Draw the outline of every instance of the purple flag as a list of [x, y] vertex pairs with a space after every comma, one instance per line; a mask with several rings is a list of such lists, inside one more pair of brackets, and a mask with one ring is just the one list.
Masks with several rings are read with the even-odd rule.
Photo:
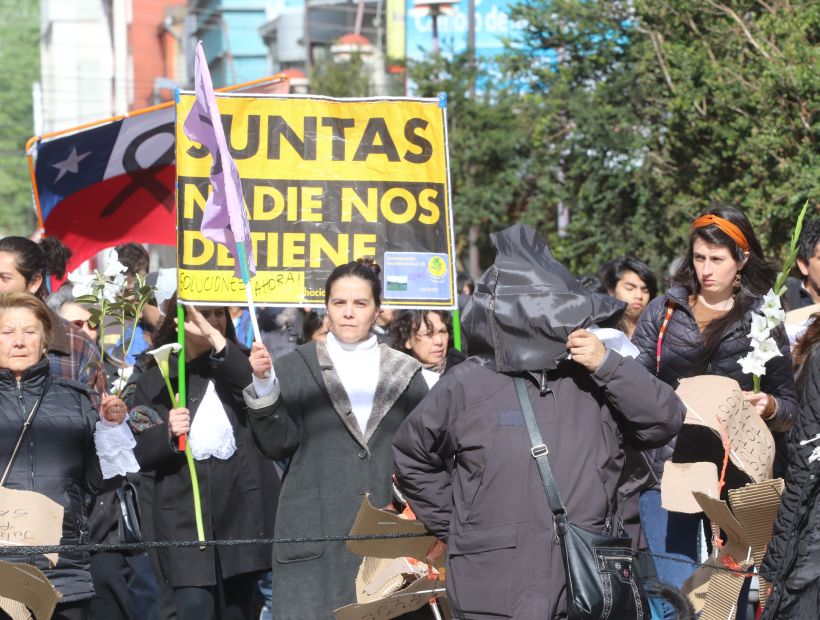
[[201, 42], [196, 46], [195, 67], [195, 102], [184, 123], [183, 130], [188, 138], [201, 144], [211, 153], [212, 159], [210, 178], [212, 189], [205, 205], [201, 228], [202, 235], [212, 241], [225, 245], [235, 259], [235, 275], [244, 280], [237, 244], [242, 243], [245, 249], [249, 276], [255, 275], [256, 269], [248, 221], [239, 173], [228, 148], [211, 78]]

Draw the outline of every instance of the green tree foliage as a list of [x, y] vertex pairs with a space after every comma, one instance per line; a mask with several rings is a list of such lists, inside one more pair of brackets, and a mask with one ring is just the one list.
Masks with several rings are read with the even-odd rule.
[[[470, 52], [450, 57], [435, 54], [425, 61], [411, 63], [408, 74], [414, 85], [415, 94], [425, 97], [436, 97], [440, 91], [447, 94], [447, 121], [454, 225], [460, 256], [467, 244], [470, 226], [479, 226], [481, 247], [488, 248], [489, 233], [518, 221], [527, 210], [528, 200], [535, 187], [535, 175], [529, 172], [530, 143], [521, 123], [516, 120], [520, 98], [505, 88], [496, 86], [489, 76], [478, 70]], [[481, 85], [478, 95], [470, 96], [476, 82]], [[492, 254], [483, 252], [485, 262], [493, 258]]]
[[0, 236], [11, 234], [27, 234], [31, 232], [33, 219], [31, 185], [25, 150], [26, 141], [33, 134], [32, 109], [32, 83], [39, 79], [39, 3], [28, 0], [0, 0], [0, 105]]
[[[806, 0], [733, 1], [696, 0], [523, 0], [514, 13], [531, 24], [506, 55], [506, 66], [523, 86], [520, 120], [528, 129], [540, 173], [524, 219], [544, 228], [557, 255], [578, 272], [593, 271], [600, 261], [631, 251], [661, 271], [684, 250], [690, 220], [715, 202], [731, 203], [747, 212], [771, 256], [780, 256], [803, 201], [809, 197], [816, 205], [818, 182], [818, 34], [820, 30], [820, 4]], [[564, 237], [557, 237], [554, 214], [557, 203], [569, 208], [570, 222]]]
[[370, 95], [369, 77], [366, 71], [365, 66], [360, 54], [352, 54], [348, 60], [335, 62], [330, 54], [314, 65], [310, 77], [310, 89], [311, 93], [333, 97], [361, 97]]

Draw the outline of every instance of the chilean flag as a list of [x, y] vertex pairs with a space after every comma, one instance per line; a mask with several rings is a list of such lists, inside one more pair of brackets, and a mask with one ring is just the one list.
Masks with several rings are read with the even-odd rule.
[[[129, 242], [176, 245], [175, 194], [175, 106], [170, 102], [95, 124], [44, 136], [32, 141], [34, 145], [30, 150], [33, 188], [44, 235], [59, 238], [73, 253], [73, 264], [77, 265], [91, 258], [103, 249]], [[290, 83], [283, 73], [218, 90], [266, 94], [288, 93]]]
[[39, 141], [36, 145], [34, 181], [39, 202], [39, 211], [45, 235], [59, 238], [72, 252], [75, 266], [106, 248], [128, 242], [174, 245], [176, 241], [175, 200], [175, 164], [174, 159], [175, 137], [175, 112], [172, 104], [135, 115], [117, 119], [82, 130]]

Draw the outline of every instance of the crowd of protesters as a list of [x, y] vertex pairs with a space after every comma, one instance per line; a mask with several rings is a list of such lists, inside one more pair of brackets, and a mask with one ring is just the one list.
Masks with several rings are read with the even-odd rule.
[[[150, 351], [178, 341], [174, 270], [149, 273], [148, 252], [133, 242], [114, 248], [126, 269], [125, 287], [154, 286], [154, 296], [131, 324], [107, 330], [104, 342], [88, 308], [74, 299], [68, 284], [49, 294], [49, 281], [64, 279], [70, 253], [55, 239], [0, 238], [0, 487], [40, 492], [65, 510], [61, 544], [198, 540], [191, 476], [181, 440], [194, 452], [206, 540], [288, 539], [293, 542], [66, 553], [50, 564], [43, 556], [3, 556], [4, 561], [36, 563], [60, 593], [55, 619], [322, 619], [357, 599], [356, 580], [361, 560], [340, 542], [314, 539], [347, 535], [365, 494], [377, 506], [409, 507], [439, 541], [430, 555], [446, 552], [447, 601], [453, 618], [566, 618], [565, 565], [555, 539], [555, 523], [536, 464], [522, 398], [529, 399], [566, 512], [573, 524], [601, 533], [629, 532], [634, 550], [644, 549], [671, 602], [649, 595], [648, 608], [631, 617], [674, 618], [689, 614], [678, 593], [704, 557], [701, 541], [712, 537], [703, 514], [679, 513], [662, 508], [660, 487], [665, 465], [676, 451], [687, 408], [673, 391], [681, 379], [712, 374], [737, 380], [745, 400], [776, 437], [776, 468], [787, 484], [762, 572], [772, 586], [764, 618], [820, 618], [820, 562], [818, 552], [820, 472], [820, 329], [811, 314], [796, 342], [781, 326], [772, 332], [780, 354], [767, 362], [759, 392], [737, 362], [749, 351], [748, 328], [778, 270], [764, 255], [751, 222], [734, 207], [717, 207], [693, 219], [689, 240], [660, 292], [655, 273], [634, 255], [604, 259], [597, 275], [576, 277], [555, 259], [534, 231], [518, 225], [493, 236], [497, 260], [477, 282], [459, 275], [459, 315], [439, 310], [382, 309], [380, 266], [366, 257], [336, 267], [326, 282], [324, 308], [258, 308], [261, 341], [255, 340], [247, 308], [184, 306], [185, 406], [176, 404], [181, 382], [173, 362], [167, 379]], [[805, 222], [797, 258], [799, 276], [788, 279], [782, 305], [794, 311], [820, 303], [820, 218]], [[130, 429], [139, 473], [104, 479], [94, 440], [101, 427]], [[749, 579], [733, 617], [749, 620]], [[122, 367], [133, 368], [125, 388], [112, 390]], [[433, 618], [439, 612], [431, 606], [401, 617]], [[455, 347], [454, 322], [462, 329], [462, 351]]]

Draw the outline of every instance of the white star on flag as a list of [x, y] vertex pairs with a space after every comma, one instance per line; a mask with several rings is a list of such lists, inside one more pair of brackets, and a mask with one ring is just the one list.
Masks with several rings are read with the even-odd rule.
[[90, 151], [78, 155], [76, 147], [73, 147], [71, 152], [65, 160], [51, 165], [60, 171], [55, 180], [55, 183], [61, 179], [67, 172], [78, 173], [79, 168], [78, 164], [85, 158], [90, 155]]

